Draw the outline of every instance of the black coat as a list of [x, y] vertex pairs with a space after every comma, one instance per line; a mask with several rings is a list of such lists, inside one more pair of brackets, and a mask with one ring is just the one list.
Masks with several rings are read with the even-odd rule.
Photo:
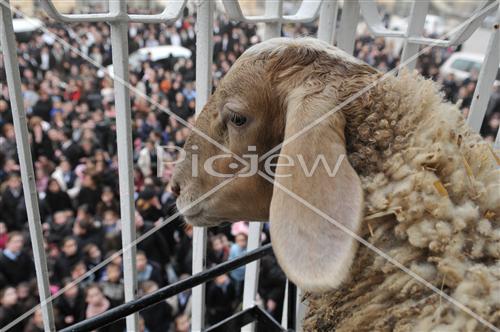
[[14, 261], [9, 258], [2, 252], [0, 255], [0, 288], [3, 288], [8, 285], [12, 286], [16, 286], [20, 283], [30, 281], [34, 274], [34, 264], [32, 260], [29, 255], [25, 253], [21, 253]]
[[[162, 267], [169, 262], [170, 252], [168, 245], [165, 239], [161, 233], [157, 232], [138, 243], [137, 248], [140, 250], [145, 252], [147, 257], [151, 260], [157, 263]], [[137, 238], [154, 228], [154, 224], [150, 222], [145, 221], [143, 227], [137, 230]]]
[[23, 200], [22, 190], [19, 196], [14, 195], [8, 187], [3, 193], [1, 198], [2, 206], [1, 212], [3, 219], [5, 222], [9, 231], [18, 230], [22, 230], [22, 225], [19, 225], [16, 218], [17, 212], [17, 208], [21, 200]]
[[[18, 318], [18, 317], [24, 313], [20, 305], [16, 305], [7, 308], [2, 306], [0, 308], [0, 326], [4, 327], [4, 326]], [[9, 331], [16, 332], [23, 332], [25, 323], [25, 321], [23, 321], [9, 329]]]
[[208, 320], [210, 324], [214, 324], [221, 321], [229, 316], [233, 313], [235, 301], [237, 297], [235, 287], [233, 282], [230, 278], [229, 281], [225, 288], [215, 284], [215, 282], [210, 283], [207, 288], [207, 308]]
[[54, 269], [54, 277], [56, 282], [62, 283], [63, 279], [70, 276], [71, 270], [76, 264], [82, 260], [82, 255], [78, 251], [78, 253], [72, 256], [67, 256], [62, 253], [58, 258], [55, 264]]
[[[86, 305], [83, 291], [79, 287], [78, 294], [74, 300], [67, 299], [64, 295], [56, 299], [55, 305], [59, 312], [62, 321], [64, 322], [64, 318], [67, 316], [73, 316], [74, 322], [82, 321], [85, 317], [85, 311]], [[68, 324], [64, 323], [64, 327], [68, 326], [73, 324]]]
[[140, 314], [144, 319], [145, 325], [150, 332], [160, 332], [169, 331], [170, 326], [172, 322], [172, 308], [164, 300], [140, 312]]
[[48, 208], [51, 214], [53, 214], [56, 212], [66, 210], [72, 210], [73, 208], [71, 200], [68, 194], [64, 191], [54, 192], [47, 191], [45, 199]]

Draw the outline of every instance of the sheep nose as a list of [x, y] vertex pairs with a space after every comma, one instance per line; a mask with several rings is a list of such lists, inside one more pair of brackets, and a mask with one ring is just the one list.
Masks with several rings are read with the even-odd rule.
[[179, 183], [178, 183], [174, 181], [172, 184], [171, 189], [173, 193], [175, 196], [179, 196], [181, 191], [181, 189]]

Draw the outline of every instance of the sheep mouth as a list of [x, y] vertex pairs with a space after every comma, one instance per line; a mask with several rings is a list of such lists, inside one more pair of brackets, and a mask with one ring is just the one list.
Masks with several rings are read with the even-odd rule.
[[193, 216], [188, 216], [184, 215], [184, 219], [188, 224], [199, 227], [211, 227], [220, 226], [221, 222], [217, 219], [212, 219], [202, 215], [202, 213], [197, 214], [199, 215]]
[[195, 207], [189, 208], [184, 211], [178, 206], [179, 211], [181, 211], [181, 214], [186, 218], [194, 218], [198, 217], [203, 213], [203, 209], [201, 208], [197, 208]]

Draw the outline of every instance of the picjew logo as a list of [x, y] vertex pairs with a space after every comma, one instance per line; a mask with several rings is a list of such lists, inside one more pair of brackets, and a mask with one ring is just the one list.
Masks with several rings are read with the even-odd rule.
[[[273, 177], [291, 177], [296, 172], [292, 172], [293, 168], [297, 167], [301, 170], [305, 177], [312, 177], [320, 169], [324, 168], [329, 177], [335, 177], [338, 172], [345, 157], [345, 154], [340, 154], [336, 159], [335, 164], [331, 167], [332, 162], [323, 154], [316, 155], [314, 159], [304, 157], [301, 153], [293, 156], [278, 153], [268, 156], [262, 163], [264, 172]], [[204, 160], [202, 164], [204, 172], [211, 176], [223, 178], [228, 178], [237, 176], [242, 178], [254, 176], [259, 172], [259, 156], [256, 152], [256, 146], [248, 146], [248, 152], [236, 159], [233, 154], [227, 153], [214, 155]], [[196, 145], [192, 145], [188, 154], [184, 149], [177, 146], [158, 146], [156, 151], [159, 162], [157, 169], [157, 176], [162, 177], [167, 168], [173, 169], [176, 165], [186, 161], [190, 162], [192, 177], [198, 177], [200, 172], [200, 164], [199, 147]], [[225, 164], [230, 171], [225, 172], [217, 169], [216, 165]], [[278, 168], [280, 169], [279, 173], [275, 173]]]

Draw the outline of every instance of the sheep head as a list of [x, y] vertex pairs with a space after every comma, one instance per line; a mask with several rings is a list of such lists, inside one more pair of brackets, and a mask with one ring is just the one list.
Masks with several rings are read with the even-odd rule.
[[[198, 130], [193, 132], [185, 143], [186, 159], [176, 167], [173, 182], [179, 196], [177, 202], [178, 208], [184, 211], [186, 221], [196, 226], [213, 226], [225, 221], [246, 220], [270, 220], [271, 235], [274, 251], [281, 266], [289, 278], [304, 290], [321, 291], [337, 287], [347, 276], [356, 248], [356, 241], [311, 209], [311, 205], [324, 212], [350, 230], [357, 232], [361, 221], [363, 198], [359, 177], [347, 160], [344, 133], [346, 122], [345, 112], [336, 112], [283, 146], [278, 154], [260, 161], [252, 171], [248, 172], [250, 165], [240, 161], [263, 156], [266, 152], [295, 135], [336, 106], [353, 88], [352, 82], [366, 81], [375, 72], [372, 68], [330, 45], [308, 38], [294, 40], [283, 38], [276, 38], [252, 47], [239, 58], [221, 82], [197, 119], [195, 126]], [[188, 209], [189, 204], [228, 179], [228, 175], [234, 178], [200, 203]], [[256, 172], [262, 172], [274, 180], [274, 185]], [[235, 154], [233, 156], [221, 150], [220, 145]]]

